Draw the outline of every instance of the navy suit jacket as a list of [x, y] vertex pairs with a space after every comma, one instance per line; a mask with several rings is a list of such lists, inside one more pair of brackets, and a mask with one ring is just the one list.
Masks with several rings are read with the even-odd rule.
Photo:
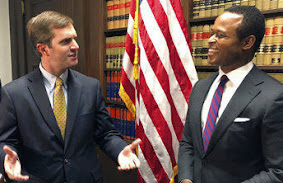
[[0, 159], [2, 164], [1, 169], [4, 173], [3, 164], [5, 153], [2, 148], [6, 144], [13, 148], [18, 154], [24, 172], [30, 176], [29, 182], [50, 182], [54, 183], [73, 182], [101, 182], [102, 180], [96, 149], [97, 144], [116, 164], [118, 155], [127, 144], [122, 139], [120, 133], [115, 130], [110, 117], [106, 109], [99, 82], [95, 78], [88, 77], [70, 69], [67, 81], [68, 102], [67, 111], [67, 117], [65, 141], [63, 140], [47, 95], [43, 81], [43, 77], [38, 67], [36, 70], [6, 85], [2, 89], [2, 101], [0, 107]]
[[179, 180], [189, 179], [196, 183], [237, 183], [241, 182], [250, 183], [268, 183], [283, 182], [283, 85], [279, 82], [254, 66], [250, 72], [245, 78], [231, 99], [216, 125], [206, 152], [204, 151], [202, 139], [201, 116], [202, 106], [210, 87], [218, 73], [206, 79], [200, 81], [195, 85], [190, 97], [189, 107], [182, 138], [180, 143], [178, 168], [179, 172]]
[[2, 90], [1, 79], [0, 81], [0, 103], [1, 101], [1, 88]]

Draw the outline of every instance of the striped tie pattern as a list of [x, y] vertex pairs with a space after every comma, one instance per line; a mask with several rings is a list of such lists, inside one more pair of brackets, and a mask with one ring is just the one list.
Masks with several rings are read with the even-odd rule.
[[203, 140], [204, 149], [206, 152], [210, 139], [210, 138], [215, 127], [217, 116], [218, 118], [218, 112], [220, 105], [224, 88], [227, 81], [229, 80], [226, 75], [221, 76], [221, 80], [213, 96], [212, 101], [210, 106], [206, 123], [204, 131], [202, 136]]
[[61, 132], [61, 133], [63, 140], [65, 136], [66, 118], [67, 112], [65, 98], [62, 86], [63, 82], [64, 81], [60, 78], [57, 78], [56, 80], [54, 94], [54, 107], [53, 111], [59, 128]]

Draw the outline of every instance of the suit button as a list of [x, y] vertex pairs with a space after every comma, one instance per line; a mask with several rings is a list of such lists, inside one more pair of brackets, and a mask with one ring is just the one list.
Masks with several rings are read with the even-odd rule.
[[68, 159], [64, 159], [64, 162], [67, 163], [70, 161]]

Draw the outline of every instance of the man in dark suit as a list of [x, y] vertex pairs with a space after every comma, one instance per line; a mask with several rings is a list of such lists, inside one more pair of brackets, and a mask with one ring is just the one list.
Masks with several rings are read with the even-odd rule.
[[[219, 71], [208, 78], [200, 81], [196, 83], [190, 97], [189, 106], [182, 139], [180, 143], [178, 170], [179, 182], [186, 183], [237, 183], [242, 182], [249, 183], [268, 183], [283, 182], [283, 87], [281, 83], [258, 69], [251, 61], [260, 44], [265, 32], [265, 23], [264, 18], [260, 11], [254, 7], [246, 6], [234, 6], [226, 10], [215, 21], [212, 30], [212, 34], [209, 40], [209, 63], [219, 66]], [[220, 80], [224, 74], [228, 79]]]
[[41, 58], [40, 66], [32, 72], [8, 84], [2, 88], [2, 101], [0, 107], [0, 156], [2, 173], [6, 174], [7, 178], [19, 181], [58, 183], [69, 182], [103, 182], [95, 147], [99, 145], [103, 152], [119, 165], [118, 170], [127, 170], [139, 167], [140, 162], [132, 151], [140, 142], [140, 139], [128, 145], [114, 128], [110, 117], [106, 109], [99, 82], [95, 79], [76, 72], [69, 68], [78, 64], [78, 51], [79, 47], [75, 39], [77, 35], [70, 18], [56, 12], [48, 11], [40, 14], [29, 21], [27, 27], [30, 38]]

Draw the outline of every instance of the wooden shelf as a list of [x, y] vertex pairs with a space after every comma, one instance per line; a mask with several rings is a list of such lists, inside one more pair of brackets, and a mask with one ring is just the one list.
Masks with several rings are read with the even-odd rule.
[[269, 72], [281, 73], [283, 70], [283, 66], [257, 66], [259, 69], [264, 71]]
[[205, 23], [203, 24], [214, 21], [217, 17], [217, 16], [213, 17], [209, 17], [203, 18], [192, 19], [191, 18], [190, 23], [194, 24], [192, 23], [203, 23], [201, 24]]
[[197, 71], [205, 71], [203, 72], [208, 71], [206, 72], [213, 71], [217, 71], [218, 70], [218, 66], [195, 66]]
[[127, 28], [120, 28], [116, 29], [108, 29], [104, 31], [104, 32], [107, 38], [108, 37], [115, 36], [126, 35], [127, 32]]
[[263, 11], [261, 12], [265, 15], [269, 15], [276, 16], [283, 15], [283, 8], [278, 8], [280, 9], [275, 9]]
[[123, 69], [119, 68], [107, 69], [105, 67], [104, 72], [120, 71]]
[[124, 108], [126, 108], [126, 106], [124, 102], [122, 101], [114, 101], [106, 100], [107, 107], [108, 106], [118, 106]]

